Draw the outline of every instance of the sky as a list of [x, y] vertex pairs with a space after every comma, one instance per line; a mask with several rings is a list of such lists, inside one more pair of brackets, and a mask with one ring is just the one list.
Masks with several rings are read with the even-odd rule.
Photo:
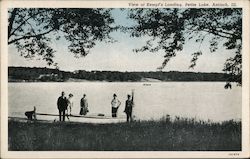
[[[55, 54], [54, 60], [58, 65], [60, 70], [70, 71], [81, 70], [85, 70], [89, 71], [94, 70], [125, 71], [157, 71], [157, 68], [160, 67], [164, 59], [164, 52], [161, 51], [153, 53], [147, 52], [141, 52], [139, 53], [133, 52], [133, 49], [140, 48], [145, 42], [146, 38], [132, 38], [127, 34], [119, 32], [114, 32], [110, 35], [118, 42], [113, 43], [97, 42], [95, 47], [91, 49], [89, 54], [85, 57], [75, 58], [73, 54], [69, 52], [65, 40], [52, 40], [52, 47], [57, 51]], [[191, 58], [192, 60], [192, 53], [199, 50], [199, 44], [198, 44], [191, 40], [186, 44], [181, 52], [178, 52], [176, 57], [172, 58], [163, 71], [181, 71], [204, 72], [222, 72], [223, 67], [226, 59], [233, 56], [233, 52], [220, 47], [216, 52], [210, 54], [209, 47], [209, 41], [205, 40], [201, 46], [202, 56], [200, 56], [194, 69], [189, 69]], [[8, 65], [11, 66], [36, 67], [49, 67], [45, 61], [35, 59], [31, 60], [20, 56], [15, 47], [10, 45], [9, 47], [8, 60]], [[126, 19], [126, 11], [114, 10], [112, 13], [115, 19], [115, 24], [129, 25], [133, 23], [133, 22]]]

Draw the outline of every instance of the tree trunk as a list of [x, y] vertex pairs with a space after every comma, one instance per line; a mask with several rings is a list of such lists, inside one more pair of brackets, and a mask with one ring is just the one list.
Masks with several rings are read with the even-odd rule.
[[13, 28], [13, 24], [16, 16], [17, 8], [14, 8], [9, 19], [8, 33], [8, 40], [10, 38], [12, 29]]

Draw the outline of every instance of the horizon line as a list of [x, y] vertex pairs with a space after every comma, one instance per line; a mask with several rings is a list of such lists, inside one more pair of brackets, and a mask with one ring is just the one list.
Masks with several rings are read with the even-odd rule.
[[[121, 73], [130, 72], [128, 73], [137, 72], [175, 72], [190, 73], [212, 73], [227, 74], [224, 72], [202, 72], [198, 71], [200, 72], [190, 71], [177, 71], [179, 70], [163, 71], [159, 70], [153, 71], [127, 71], [111, 70], [83, 70], [85, 69], [79, 70], [79, 69], [72, 71], [63, 70], [59, 68], [58, 70], [60, 71], [69, 72], [82, 71], [91, 72], [95, 71], [106, 72], [104, 71], [109, 72], [123, 72]], [[51, 69], [55, 69], [57, 68], [43, 67], [35, 67], [37, 66], [32, 67], [28, 66], [30, 67], [22, 66], [8, 66], [8, 68], [11, 67], [15, 67], [30, 68], [44, 68]]]

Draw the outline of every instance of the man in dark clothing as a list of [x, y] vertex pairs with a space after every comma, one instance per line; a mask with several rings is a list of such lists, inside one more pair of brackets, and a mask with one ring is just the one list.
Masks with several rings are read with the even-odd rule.
[[132, 114], [133, 100], [133, 96], [132, 99], [130, 99], [130, 95], [127, 96], [128, 98], [126, 101], [124, 113], [125, 112], [127, 116], [127, 122], [131, 122], [132, 120]]
[[65, 94], [63, 91], [61, 95], [58, 99], [57, 102], [57, 107], [59, 111], [59, 119], [61, 122], [61, 116], [63, 116], [63, 121], [65, 121], [65, 111], [67, 108], [67, 100], [65, 96]]
[[86, 96], [86, 93], [85, 95], [84, 93], [83, 98], [81, 98], [80, 103], [80, 107], [81, 107], [80, 111], [80, 115], [85, 115], [89, 112], [88, 108], [88, 104]]

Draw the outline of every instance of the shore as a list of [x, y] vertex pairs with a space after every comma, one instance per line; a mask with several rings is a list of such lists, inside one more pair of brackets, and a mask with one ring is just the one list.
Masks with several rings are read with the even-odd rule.
[[9, 151], [81, 151], [164, 151], [241, 151], [241, 122], [232, 120], [220, 123], [216, 123], [201, 121], [197, 121], [193, 119], [181, 118], [177, 118], [173, 120], [164, 119], [157, 121], [136, 121], [129, 124], [124, 122], [118, 123], [100, 124], [68, 122], [51, 122], [29, 121], [23, 122], [10, 118], [8, 122], [8, 137]]
[[[90, 80], [82, 79], [70, 78], [64, 81], [48, 81], [32, 80], [28, 80], [14, 79], [10, 78], [9, 77], [8, 82], [13, 83], [27, 83], [32, 82], [30, 83], [35, 82], [113, 82], [113, 81], [101, 80]], [[142, 78], [141, 80], [137, 81], [115, 81], [116, 82], [176, 82], [174, 81], [165, 81], [152, 78]]]

